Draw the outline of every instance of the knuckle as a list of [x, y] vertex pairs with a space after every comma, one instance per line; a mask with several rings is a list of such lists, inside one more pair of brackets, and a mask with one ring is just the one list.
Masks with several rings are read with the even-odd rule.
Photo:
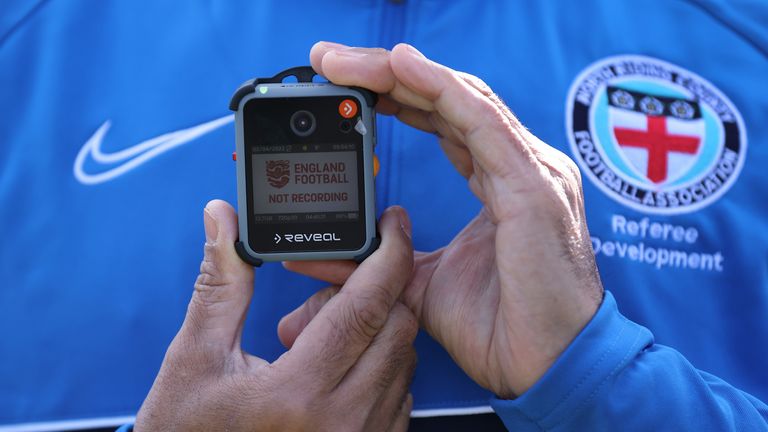
[[565, 197], [569, 202], [576, 198], [580, 197], [582, 193], [581, 190], [581, 173], [576, 164], [570, 159], [563, 155], [555, 173], [553, 175], [556, 187]]
[[218, 261], [219, 254], [219, 250], [217, 247], [216, 243], [206, 242], [204, 245], [204, 255], [203, 264], [207, 262], [213, 264]]
[[565, 156], [565, 168], [570, 177], [571, 181], [573, 182], [575, 187], [580, 187], [581, 183], [581, 172], [575, 162], [569, 158]]
[[476, 77], [472, 77], [474, 78], [474, 83], [478, 90], [483, 94], [488, 97], [492, 98], [499, 99], [493, 91], [482, 79]]
[[220, 274], [220, 271], [215, 258], [215, 246], [206, 243], [205, 250], [206, 248], [205, 257], [200, 265], [200, 276], [205, 276], [211, 278], [211, 280], [215, 280]]
[[387, 319], [392, 296], [386, 286], [372, 282], [367, 288], [365, 294], [361, 294], [355, 297], [352, 307], [348, 309], [348, 313], [346, 319], [346, 323], [350, 331], [354, 333], [359, 337], [365, 339], [371, 339], [381, 330]]
[[207, 307], [213, 304], [219, 303], [222, 299], [221, 290], [217, 289], [222, 285], [215, 276], [208, 273], [201, 273], [196, 280], [194, 286], [195, 296], [194, 294], [191, 300], [203, 306]]
[[482, 120], [467, 132], [467, 139], [470, 139], [472, 135], [486, 128], [491, 128], [503, 130], [508, 135], [510, 139], [514, 138], [513, 131], [509, 122], [509, 119], [505, 112], [496, 104], [492, 100], [485, 98], [477, 102], [476, 100], [474, 109]]
[[485, 81], [474, 75], [464, 72], [457, 72], [462, 78], [479, 91], [486, 96], [490, 97], [493, 93], [492, 89], [489, 87]]
[[[200, 303], [204, 306], [209, 306], [223, 300], [224, 290], [220, 289], [228, 284], [223, 273], [217, 264], [217, 261], [208, 259], [211, 255], [206, 250], [206, 259], [203, 260], [200, 266], [200, 272], [194, 283], [194, 287], [195, 295], [193, 295], [193, 301]], [[209, 248], [208, 243], [205, 248]]]
[[503, 111], [495, 101], [490, 98], [482, 98], [477, 100], [475, 109], [487, 119], [489, 123], [493, 124], [506, 123], [507, 121], [507, 117]]
[[485, 100], [490, 101], [491, 105], [497, 108], [506, 117], [508, 118], [512, 115], [509, 109], [498, 94], [494, 92], [490, 86], [478, 77], [461, 71], [459, 74], [464, 81], [476, 90], [483, 96]]

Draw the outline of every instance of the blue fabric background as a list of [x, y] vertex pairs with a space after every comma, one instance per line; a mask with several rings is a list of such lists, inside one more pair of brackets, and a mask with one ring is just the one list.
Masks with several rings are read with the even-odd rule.
[[[202, 207], [213, 197], [235, 202], [234, 132], [232, 123], [155, 158], [135, 170], [106, 183], [84, 186], [72, 176], [76, 153], [107, 119], [113, 123], [103, 143], [105, 153], [121, 150], [162, 134], [187, 128], [227, 115], [229, 98], [240, 83], [255, 76], [269, 76], [288, 67], [307, 64], [309, 48], [318, 40], [389, 48], [401, 40], [413, 44], [434, 60], [479, 76], [492, 86], [530, 129], [543, 140], [570, 155], [564, 127], [566, 95], [574, 78], [592, 62], [616, 54], [643, 54], [674, 63], [707, 78], [733, 101], [745, 119], [749, 141], [746, 164], [733, 188], [713, 205], [692, 214], [651, 217], [656, 221], [696, 227], [699, 232], [698, 250], [722, 250], [726, 257], [724, 273], [654, 268], [643, 264], [601, 257], [598, 262], [605, 286], [612, 290], [624, 314], [651, 329], [658, 341], [676, 348], [697, 366], [765, 400], [768, 396], [768, 334], [767, 187], [768, 97], [768, 8], [757, 2], [728, 7], [731, 2], [666, 0], [617, 2], [605, 0], [563, 1], [382, 1], [332, 2], [292, 1], [228, 2], [6, 1], [0, 9], [0, 324], [0, 424], [121, 416], [135, 413], [150, 387], [167, 346], [182, 321], [203, 252]], [[436, 138], [380, 116], [377, 153], [383, 166], [377, 181], [378, 208], [401, 204], [412, 214], [415, 246], [425, 251], [445, 245], [479, 209], [479, 204], [439, 150]], [[243, 338], [246, 350], [271, 360], [284, 351], [275, 334], [277, 321], [322, 285], [269, 264], [257, 271], [256, 291]], [[416, 409], [486, 406], [489, 393], [475, 385], [427, 335], [418, 336], [419, 365], [413, 387]], [[585, 178], [583, 183], [592, 235], [609, 238], [612, 214], [638, 219], [643, 215], [610, 199]], [[90, 162], [85, 169], [95, 173], [110, 167]]]

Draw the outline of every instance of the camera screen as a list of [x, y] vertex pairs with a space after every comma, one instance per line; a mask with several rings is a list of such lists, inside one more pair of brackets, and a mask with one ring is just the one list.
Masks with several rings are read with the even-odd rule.
[[[365, 207], [363, 165], [363, 134], [354, 127], [361, 117], [352, 113], [359, 111], [360, 101], [349, 96], [254, 98], [245, 103], [243, 110], [246, 180], [248, 187], [249, 239], [252, 250], [259, 252], [334, 250], [358, 250], [365, 242]], [[328, 239], [329, 241], [308, 241], [308, 239]], [[349, 103], [355, 104], [350, 110]]]
[[347, 212], [347, 217], [358, 211], [357, 164], [357, 153], [353, 150], [355, 145], [345, 144], [333, 144], [328, 151], [318, 152], [313, 151], [289, 153], [255, 153], [252, 158], [253, 187], [253, 209], [256, 214], [265, 215], [305, 213], [318, 213]]

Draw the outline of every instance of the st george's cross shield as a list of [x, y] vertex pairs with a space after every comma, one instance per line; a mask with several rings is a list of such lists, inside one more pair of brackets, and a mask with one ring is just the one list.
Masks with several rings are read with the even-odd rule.
[[573, 157], [592, 184], [617, 202], [639, 211], [660, 214], [680, 214], [699, 210], [717, 201], [737, 180], [746, 159], [747, 135], [739, 110], [715, 85], [695, 73], [673, 64], [653, 57], [634, 55], [619, 55], [602, 59], [586, 67], [573, 81], [566, 100], [566, 127]]
[[705, 126], [699, 103], [694, 100], [675, 98], [635, 91], [615, 86], [608, 86], [607, 91], [609, 110], [609, 127], [622, 156], [637, 175], [658, 186], [674, 181], [686, 173], [696, 161], [701, 150], [705, 131]]

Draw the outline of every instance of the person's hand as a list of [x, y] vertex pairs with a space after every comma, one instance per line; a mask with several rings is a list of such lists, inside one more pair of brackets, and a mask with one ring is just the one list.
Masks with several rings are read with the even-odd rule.
[[[539, 140], [523, 127], [501, 100], [479, 79], [432, 62], [404, 43], [391, 50], [358, 48], [320, 42], [313, 47], [310, 55], [313, 68], [335, 84], [365, 87], [382, 94], [377, 109], [384, 114], [392, 114], [411, 126], [437, 134], [443, 150], [484, 206], [479, 215], [445, 247], [434, 252], [417, 254], [415, 276], [402, 298], [414, 310], [421, 324], [476, 382], [506, 399], [523, 393], [540, 378], [594, 314], [603, 297], [585, 220], [580, 175], [576, 166], [568, 157]], [[356, 266], [348, 262], [320, 263], [285, 263], [288, 269], [341, 284]]]
[[138, 432], [179, 430], [318, 431], [403, 431], [407, 430], [412, 401], [408, 389], [415, 364], [415, 353], [412, 344], [418, 329], [416, 318], [397, 299], [412, 274], [413, 259], [407, 214], [400, 208], [389, 209], [380, 221], [381, 247], [365, 261], [341, 288], [328, 288], [288, 317], [306, 327], [297, 338], [283, 339], [292, 347], [272, 364], [243, 352], [240, 345], [242, 329], [253, 288], [253, 268], [239, 260], [234, 248], [237, 232], [236, 216], [232, 207], [222, 201], [213, 201], [206, 207], [204, 219], [206, 235], [205, 254], [184, 323], [168, 350], [157, 378], [137, 416], [134, 430]]

